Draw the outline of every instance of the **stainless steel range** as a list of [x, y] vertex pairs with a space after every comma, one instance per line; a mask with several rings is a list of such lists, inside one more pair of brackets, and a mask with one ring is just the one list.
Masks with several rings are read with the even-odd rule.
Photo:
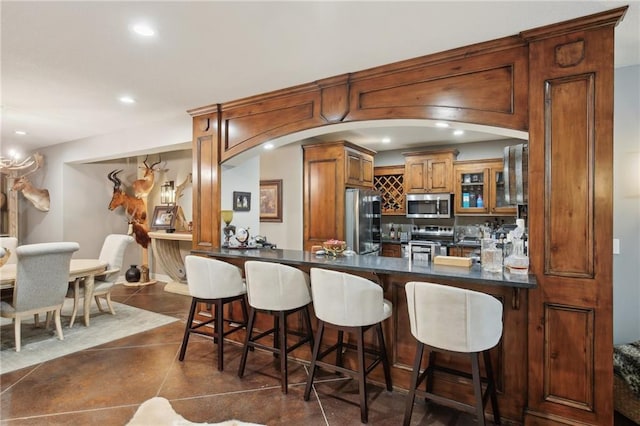
[[404, 255], [413, 261], [427, 262], [431, 262], [436, 255], [447, 255], [449, 244], [454, 242], [454, 231], [453, 226], [442, 226], [428, 225], [419, 228], [415, 226], [411, 233], [411, 238], [407, 246], [402, 248]]

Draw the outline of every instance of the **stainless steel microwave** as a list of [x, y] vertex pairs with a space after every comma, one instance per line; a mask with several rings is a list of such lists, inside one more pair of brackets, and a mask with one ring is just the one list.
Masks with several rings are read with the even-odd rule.
[[431, 193], [427, 194], [406, 194], [406, 218], [451, 218], [453, 211], [453, 194], [447, 193]]

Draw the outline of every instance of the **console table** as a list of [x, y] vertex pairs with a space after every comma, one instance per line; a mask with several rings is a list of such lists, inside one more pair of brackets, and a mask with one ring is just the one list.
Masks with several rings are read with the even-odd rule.
[[183, 258], [180, 249], [181, 242], [192, 242], [192, 233], [176, 232], [170, 233], [154, 231], [149, 233], [152, 244], [153, 255], [162, 267], [171, 280], [165, 285], [165, 291], [181, 294], [189, 295], [186, 277], [186, 271]]

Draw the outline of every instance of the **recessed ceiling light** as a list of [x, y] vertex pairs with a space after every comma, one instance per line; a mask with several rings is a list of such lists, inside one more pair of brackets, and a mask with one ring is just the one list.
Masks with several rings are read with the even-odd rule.
[[382, 139], [382, 143], [387, 144], [391, 142], [391, 139], [388, 137], [386, 137]]
[[131, 104], [135, 103], [135, 99], [129, 96], [123, 96], [119, 98], [120, 102], [127, 104]]
[[265, 145], [263, 146], [265, 150], [269, 150], [274, 148], [274, 145], [271, 143], [265, 143], [267, 144], [263, 144]]
[[22, 130], [16, 130], [15, 133], [16, 135], [20, 135], [22, 136], [27, 135], [27, 132]]
[[449, 124], [445, 122], [436, 122], [435, 125], [437, 127], [445, 128], [449, 127]]
[[460, 136], [464, 134], [465, 133], [464, 130], [456, 130], [452, 133], [456, 136]]
[[135, 33], [141, 36], [148, 37], [154, 36], [155, 34], [155, 30], [148, 25], [147, 24], [139, 23], [140, 24], [135, 24], [132, 28]]

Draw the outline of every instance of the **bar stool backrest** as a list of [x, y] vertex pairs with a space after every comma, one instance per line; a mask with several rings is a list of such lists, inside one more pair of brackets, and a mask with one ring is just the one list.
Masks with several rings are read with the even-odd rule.
[[374, 324], [385, 319], [382, 287], [377, 284], [362, 277], [340, 272], [316, 268], [311, 268], [312, 293], [315, 313], [317, 317], [323, 321], [340, 326], [364, 326]]
[[253, 261], [246, 261], [245, 269], [248, 299], [249, 305], [257, 309], [284, 311], [298, 308], [311, 302], [310, 283], [309, 275], [301, 270], [290, 266], [271, 262]]
[[427, 345], [446, 350], [460, 352], [480, 352], [494, 347], [500, 339], [502, 334], [502, 304], [493, 296], [483, 293], [444, 285], [422, 282], [408, 282], [405, 286], [412, 335], [418, 340]]
[[244, 293], [246, 289], [242, 275], [242, 270], [236, 266], [219, 260], [191, 255], [185, 256], [185, 263], [189, 292], [192, 297], [204, 299], [216, 299], [236, 296]]

